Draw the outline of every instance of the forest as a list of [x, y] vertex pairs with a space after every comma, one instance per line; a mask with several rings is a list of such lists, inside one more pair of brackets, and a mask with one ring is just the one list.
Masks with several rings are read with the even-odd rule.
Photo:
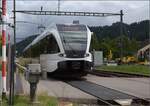
[[121, 36], [120, 31], [120, 22], [113, 23], [111, 26], [95, 26], [89, 27], [90, 29], [93, 33], [92, 41], [92, 45], [95, 50], [99, 50], [103, 51], [105, 57], [107, 56], [110, 50], [112, 51], [114, 58], [119, 57], [120, 57], [120, 52], [122, 48], [122, 52], [123, 56], [132, 56], [136, 54], [138, 49], [142, 48], [143, 47], [149, 43], [149, 23], [150, 21], [148, 20], [144, 20], [144, 21], [132, 23], [131, 24], [127, 24], [123, 23], [123, 33]]

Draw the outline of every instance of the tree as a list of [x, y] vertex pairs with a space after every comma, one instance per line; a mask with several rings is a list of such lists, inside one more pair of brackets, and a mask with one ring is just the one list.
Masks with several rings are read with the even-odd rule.
[[131, 56], [135, 55], [139, 47], [139, 46], [138, 42], [134, 39], [130, 39], [126, 36], [122, 36], [122, 38], [120, 37], [114, 38], [112, 39], [108, 37], [102, 39], [104, 40], [101, 40], [99, 46], [100, 50], [102, 50], [104, 54], [104, 57], [108, 57], [110, 50], [111, 50], [113, 55], [113, 59], [116, 58], [120, 57], [121, 53], [121, 49], [123, 54], [123, 56]]
[[99, 50], [99, 42], [96, 35], [95, 34], [94, 32], [91, 39], [91, 46], [92, 48], [91, 49]]

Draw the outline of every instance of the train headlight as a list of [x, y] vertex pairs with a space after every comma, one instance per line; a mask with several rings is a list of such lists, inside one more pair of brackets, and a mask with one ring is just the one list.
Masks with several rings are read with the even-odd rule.
[[88, 57], [89, 55], [87, 52], [84, 56], [84, 57]]
[[61, 57], [66, 57], [66, 54], [62, 53], [58, 55]]

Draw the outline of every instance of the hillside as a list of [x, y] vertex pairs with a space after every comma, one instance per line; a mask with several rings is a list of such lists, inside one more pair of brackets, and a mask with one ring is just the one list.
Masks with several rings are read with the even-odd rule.
[[[109, 50], [112, 50], [114, 57], [120, 57], [120, 52], [122, 47], [123, 52], [123, 56], [134, 55], [136, 54], [137, 50], [143, 47], [149, 43], [149, 20], [144, 20], [140, 22], [130, 23], [132, 24], [127, 24], [123, 23], [123, 34], [121, 37], [120, 32], [120, 22], [114, 23], [110, 26], [96, 26], [89, 27], [90, 29], [94, 34], [94, 43], [91, 45], [95, 45], [93, 47], [97, 50], [102, 50], [104, 52], [104, 56], [107, 57]], [[121, 40], [122, 38], [122, 42]]]
[[[93, 47], [97, 50], [103, 50], [105, 56], [107, 55], [110, 48], [115, 55], [114, 57], [118, 57], [120, 54], [120, 38], [121, 40], [120, 33], [120, 23], [118, 22], [115, 23], [114, 23], [110, 26], [89, 26], [90, 30], [95, 33], [94, 34], [93, 44], [92, 42]], [[124, 51], [123, 55], [132, 55], [136, 53], [138, 49], [142, 47], [148, 43], [149, 35], [149, 21], [147, 20], [143, 20], [145, 21], [137, 22], [133, 23], [128, 25], [128, 24], [123, 23], [123, 32], [122, 41], [123, 43], [122, 47]], [[18, 43], [17, 44], [17, 50], [19, 54], [21, 54], [23, 50], [34, 38], [38, 36], [39, 35], [35, 35], [28, 37], [22, 41]]]
[[[123, 34], [129, 38], [131, 39], [133, 38], [137, 40], [138, 41], [144, 41], [148, 39], [149, 39], [149, 20], [143, 20], [145, 21], [137, 22], [133, 23], [128, 25], [128, 24], [123, 23]], [[114, 23], [110, 26], [103, 26], [89, 27], [91, 31], [95, 33], [99, 40], [107, 37], [111, 38], [115, 38], [119, 36], [120, 36], [120, 22], [116, 22], [118, 23]]]

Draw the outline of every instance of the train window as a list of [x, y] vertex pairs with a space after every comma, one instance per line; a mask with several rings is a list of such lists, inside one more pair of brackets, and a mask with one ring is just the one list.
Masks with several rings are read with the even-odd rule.
[[47, 54], [51, 54], [60, 52], [60, 50], [56, 40], [52, 34], [50, 35], [48, 35], [45, 39], [46, 44], [45, 45], [45, 53]]
[[45, 38], [41, 40], [40, 45], [40, 54], [51, 54], [60, 52], [60, 50], [56, 40], [52, 34], [45, 37]]
[[85, 50], [86, 50], [87, 42], [87, 32], [83, 31], [77, 31], [75, 32], [71, 31], [67, 31], [65, 32], [60, 32], [61, 37], [64, 47], [65, 50], [80, 50], [78, 51], [82, 50], [80, 51]]
[[56, 40], [52, 34], [49, 35], [45, 37], [45, 38], [41, 40], [37, 43], [30, 47], [26, 52], [27, 52], [26, 55], [27, 56], [35, 57], [39, 57], [41, 53], [42, 54], [52, 54], [60, 52], [60, 50]]

